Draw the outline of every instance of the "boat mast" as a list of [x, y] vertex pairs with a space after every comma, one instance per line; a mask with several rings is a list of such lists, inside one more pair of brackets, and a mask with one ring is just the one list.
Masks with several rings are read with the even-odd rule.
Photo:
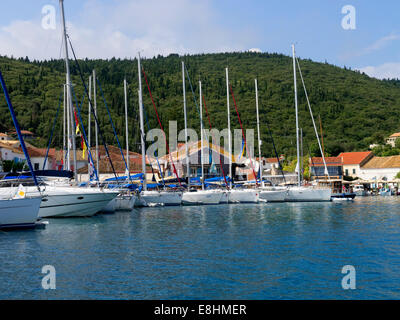
[[300, 130], [300, 148], [301, 152], [300, 161], [300, 168], [301, 180], [302, 182], [304, 178], [303, 169], [304, 165], [303, 160], [303, 132], [301, 127]]
[[324, 163], [325, 175], [328, 176], [329, 183], [331, 181], [326, 162], [324, 152], [323, 147], [321, 147], [321, 143], [319, 138], [318, 133], [315, 122], [311, 107], [309, 100], [307, 91], [305, 85], [300, 66], [298, 59], [296, 57], [297, 63], [297, 65], [299, 69], [299, 72], [301, 79], [305, 95], [310, 114], [313, 124], [314, 130], [318, 143], [323, 162]]
[[[256, 107], [257, 123], [258, 141], [259, 162], [259, 168], [260, 174], [261, 186], [264, 187], [264, 184], [262, 176], [263, 172], [262, 160], [261, 151], [261, 145], [262, 143], [260, 135], [259, 116], [258, 96], [258, 90], [257, 79], [255, 79], [255, 87], [256, 103]], [[256, 180], [257, 182], [257, 178], [256, 176]]]
[[130, 178], [129, 161], [129, 139], [128, 134], [129, 132], [128, 127], [128, 123], [127, 100], [127, 82], [125, 77], [124, 79], [124, 93], [125, 111], [125, 115], [126, 133], [126, 150], [127, 172], [128, 178]]
[[[88, 113], [88, 152], [90, 152], [91, 144], [91, 97], [92, 89], [91, 91], [92, 78], [93, 77], [89, 76], [89, 94]], [[90, 181], [90, 168], [91, 164], [89, 159], [88, 164], [88, 177]]]
[[199, 93], [200, 111], [200, 126], [201, 144], [201, 176], [202, 190], [204, 190], [204, 173], [203, 154], [203, 129], [202, 110], [202, 90], [201, 81], [199, 81]]
[[77, 171], [76, 147], [75, 134], [73, 122], [74, 120], [72, 102], [71, 86], [70, 71], [69, 62], [68, 49], [67, 36], [65, 20], [65, 16], [64, 9], [63, 0], [59, 0], [60, 5], [62, 22], [63, 30], [63, 36], [65, 51], [66, 76], [67, 94], [67, 103], [70, 116], [71, 131], [69, 137], [72, 141], [72, 145], [74, 154], [74, 176], [76, 182], [77, 180]]
[[[95, 133], [96, 153], [96, 167], [98, 178], [99, 182], [100, 180], [100, 169], [99, 171], [100, 163], [100, 159], [98, 143], [98, 128], [96, 123], [95, 128]], [[97, 110], [97, 91], [96, 80], [97, 82], [96, 76], [96, 72], [97, 71], [93, 70], [93, 80], [92, 78], [93, 84], [93, 93], [94, 113], [97, 119], [98, 119]]]
[[145, 141], [144, 120], [143, 115], [143, 111], [142, 90], [141, 71], [140, 54], [139, 52], [138, 55], [138, 71], [139, 93], [139, 110], [140, 120], [141, 140], [142, 162], [142, 173], [144, 177], [143, 180], [143, 188], [146, 192], [147, 189], [146, 176], [146, 158]]
[[230, 114], [229, 95], [229, 84], [228, 69], [226, 66], [226, 78], [227, 98], [227, 110], [228, 130], [228, 147], [229, 167], [229, 175], [230, 179], [229, 183], [229, 187], [232, 188], [232, 179], [233, 181], [232, 172], [232, 151], [231, 138], [230, 119]]
[[[63, 84], [64, 99], [63, 100], [63, 107], [64, 111], [63, 116], [63, 147], [62, 158], [63, 170], [65, 170], [64, 162], [65, 160], [66, 155], [66, 151], [65, 151], [67, 147], [66, 144], [66, 93], [65, 84]], [[68, 164], [66, 164], [67, 166], [68, 168]]]
[[188, 182], [187, 185], [188, 191], [190, 188], [190, 167], [189, 152], [187, 136], [187, 120], [186, 105], [186, 101], [185, 82], [185, 68], [183, 60], [182, 62], [182, 74], [183, 94], [184, 114], [184, 120], [185, 140], [185, 150], [186, 154], [187, 178]]
[[297, 93], [296, 74], [296, 67], [295, 52], [295, 48], [294, 44], [292, 44], [293, 64], [294, 84], [295, 107], [296, 119], [296, 132], [297, 152], [297, 164], [299, 168], [298, 171], [298, 186], [301, 186], [300, 167], [299, 162], [300, 158], [299, 139], [299, 131], [298, 112], [298, 108]]

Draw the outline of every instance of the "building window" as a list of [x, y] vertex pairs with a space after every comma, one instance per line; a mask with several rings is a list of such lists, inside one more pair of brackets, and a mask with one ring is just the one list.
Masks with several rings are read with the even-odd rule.
[[34, 163], [34, 170], [36, 170], [34, 171], [39, 170], [39, 163]]
[[356, 169], [353, 169], [353, 174], [356, 174]]
[[345, 173], [347, 177], [349, 174], [348, 169], [345, 169]]

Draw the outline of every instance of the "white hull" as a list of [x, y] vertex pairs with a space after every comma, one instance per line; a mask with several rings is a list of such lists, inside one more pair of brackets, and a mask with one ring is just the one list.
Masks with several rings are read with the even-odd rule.
[[182, 199], [182, 192], [157, 191], [144, 191], [140, 193], [139, 198], [137, 204], [137, 206], [151, 206], [155, 205], [176, 206], [181, 205]]
[[266, 200], [268, 202], [284, 202], [287, 195], [287, 190], [265, 190], [261, 189], [260, 192], [260, 199]]
[[[103, 190], [96, 188], [85, 188], [62, 186], [46, 186], [42, 188], [43, 198], [40, 206], [39, 215], [40, 218], [49, 217], [74, 217], [91, 216], [102, 210], [107, 204], [117, 196], [118, 192]], [[27, 196], [34, 197], [39, 196], [39, 193], [36, 187], [29, 186], [24, 188]], [[13, 188], [1, 188], [0, 193], [9, 195], [14, 192]]]
[[221, 192], [223, 193], [220, 200], [221, 205], [222, 204], [224, 204], [229, 203], [229, 191], [225, 191], [227, 190]]
[[251, 189], [237, 190], [234, 189], [229, 191], [229, 203], [258, 203], [259, 201], [259, 192], [256, 190]]
[[327, 189], [322, 189], [309, 187], [305, 187], [301, 186], [302, 187], [293, 187], [289, 188], [286, 196], [285, 201], [290, 202], [310, 202], [327, 201], [331, 201], [331, 189], [325, 188]]
[[129, 211], [133, 209], [136, 204], [137, 200], [137, 196], [134, 194], [119, 194], [115, 200], [116, 205], [115, 209], [118, 211]]
[[45, 196], [43, 200], [47, 199], [49, 201], [42, 201], [39, 213], [39, 217], [77, 217], [92, 216], [99, 212], [111, 201], [117, 196], [117, 193], [106, 192], [99, 190], [91, 190], [85, 190], [79, 194], [75, 192], [60, 194], [45, 192]]
[[0, 228], [9, 227], [30, 227], [34, 226], [38, 218], [38, 215], [41, 202], [41, 197], [37, 197], [33, 198], [29, 198], [6, 200], [0, 200]]
[[182, 198], [182, 203], [185, 204], [219, 204], [221, 199], [224, 193], [218, 190], [198, 190], [200, 191], [190, 192], [184, 192]]

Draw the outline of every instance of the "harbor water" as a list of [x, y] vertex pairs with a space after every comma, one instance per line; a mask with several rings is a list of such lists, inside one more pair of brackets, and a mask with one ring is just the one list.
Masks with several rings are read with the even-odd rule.
[[[50, 219], [47, 228], [21, 231], [0, 231], [0, 299], [400, 299], [400, 200], [396, 197], [366, 197], [349, 202], [256, 204], [242, 204], [207, 206], [140, 208], [132, 211], [84, 218]], [[356, 271], [356, 289], [343, 290], [341, 283], [344, 276], [341, 271], [344, 265], [353, 265]], [[54, 266], [56, 273], [56, 289], [42, 289], [42, 267], [46, 265]]]

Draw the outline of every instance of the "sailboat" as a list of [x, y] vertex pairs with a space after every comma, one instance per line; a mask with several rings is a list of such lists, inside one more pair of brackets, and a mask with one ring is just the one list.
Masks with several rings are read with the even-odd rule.
[[261, 145], [262, 143], [260, 135], [260, 128], [258, 100], [258, 88], [257, 79], [255, 79], [255, 84], [256, 106], [257, 128], [258, 138], [258, 142], [259, 164], [260, 180], [259, 197], [264, 200], [268, 202], [284, 202], [287, 194], [287, 188], [280, 189], [282, 188], [265, 186], [262, 175], [263, 175], [263, 167], [261, 151]]
[[[296, 63], [295, 48], [292, 44], [293, 63], [294, 81], [295, 112], [296, 114], [296, 130], [297, 152], [297, 164], [298, 168], [297, 172], [298, 182], [297, 186], [289, 187], [287, 195], [284, 201], [293, 202], [304, 202], [308, 201], [312, 202], [319, 201], [331, 201], [331, 188], [317, 188], [305, 186], [301, 185], [301, 172], [299, 164], [300, 162], [300, 148], [299, 133], [298, 110], [297, 92], [296, 73]], [[312, 114], [310, 104], [309, 107], [316, 135], [321, 152], [325, 168], [325, 172], [329, 176], [324, 156], [319, 139], [318, 134]], [[308, 103], [308, 97], [306, 92], [307, 101]]]
[[[120, 194], [110, 203], [107, 205], [112, 207], [114, 204], [114, 209], [118, 211], [129, 211], [133, 209], [138, 199], [136, 194], [125, 188], [119, 188]], [[129, 137], [128, 122], [127, 99], [127, 82], [124, 78], [124, 94], [125, 114], [125, 118], [126, 140], [126, 182], [131, 181], [129, 166]]]
[[[229, 175], [230, 179], [229, 184], [229, 190], [227, 191], [228, 199], [228, 203], [255, 203], [259, 202], [259, 191], [252, 189], [232, 189], [232, 182], [233, 178], [232, 173], [232, 143], [231, 139], [230, 118], [230, 112], [229, 89], [229, 81], [228, 68], [225, 68], [226, 76], [227, 98], [227, 107], [228, 129], [228, 145], [229, 151], [228, 149], [229, 157]], [[222, 201], [225, 201], [224, 197], [222, 197]]]
[[201, 143], [200, 147], [201, 151], [201, 190], [195, 189], [191, 190], [190, 183], [190, 159], [188, 147], [187, 134], [187, 124], [186, 101], [185, 74], [185, 68], [183, 60], [182, 62], [183, 93], [184, 109], [185, 140], [186, 152], [186, 163], [187, 171], [188, 189], [183, 194], [182, 199], [182, 203], [190, 205], [197, 204], [219, 204], [222, 197], [223, 193], [216, 190], [205, 190], [204, 185], [204, 174], [203, 151], [203, 132], [202, 109], [202, 102], [201, 81], [199, 81], [199, 86], [200, 94], [199, 92], [200, 102], [200, 127]]
[[139, 110], [140, 122], [141, 140], [142, 162], [143, 188], [138, 197], [138, 201], [136, 203], [137, 206], [155, 206], [159, 205], [164, 206], [174, 206], [181, 205], [182, 201], [182, 192], [174, 190], [171, 191], [167, 190], [147, 190], [146, 171], [146, 155], [145, 140], [144, 121], [143, 102], [142, 87], [140, 54], [138, 54], [138, 61], [139, 95]]
[[[24, 191], [18, 188], [16, 193], [9, 196], [0, 196], [0, 229], [7, 228], [35, 227], [38, 218], [39, 210], [42, 199], [41, 195], [31, 197], [27, 197]], [[26, 149], [24, 141], [21, 134], [17, 119], [16, 118], [1, 71], [0, 72], [0, 80], [6, 99], [19, 139], [30, 169], [32, 175], [37, 186], [37, 182], [28, 153]]]
[[[119, 194], [118, 192], [103, 190], [99, 188], [84, 188], [73, 186], [68, 186], [64, 184], [56, 184], [52, 185], [45, 185], [41, 187], [40, 191], [33, 187], [26, 186], [26, 194], [32, 196], [37, 196], [43, 191], [43, 199], [40, 206], [39, 217], [66, 217], [91, 216], [97, 213]], [[72, 124], [74, 119], [73, 114], [71, 87], [67, 37], [65, 23], [65, 18], [63, 0], [60, 0], [60, 4], [63, 29], [63, 37], [65, 49], [66, 77], [66, 104], [64, 105], [65, 111], [68, 117], [68, 138], [72, 143], [74, 155], [74, 173], [75, 181], [77, 181], [76, 150], [75, 139], [75, 132]], [[67, 169], [70, 170], [71, 166], [70, 161], [70, 142], [68, 145]]]

